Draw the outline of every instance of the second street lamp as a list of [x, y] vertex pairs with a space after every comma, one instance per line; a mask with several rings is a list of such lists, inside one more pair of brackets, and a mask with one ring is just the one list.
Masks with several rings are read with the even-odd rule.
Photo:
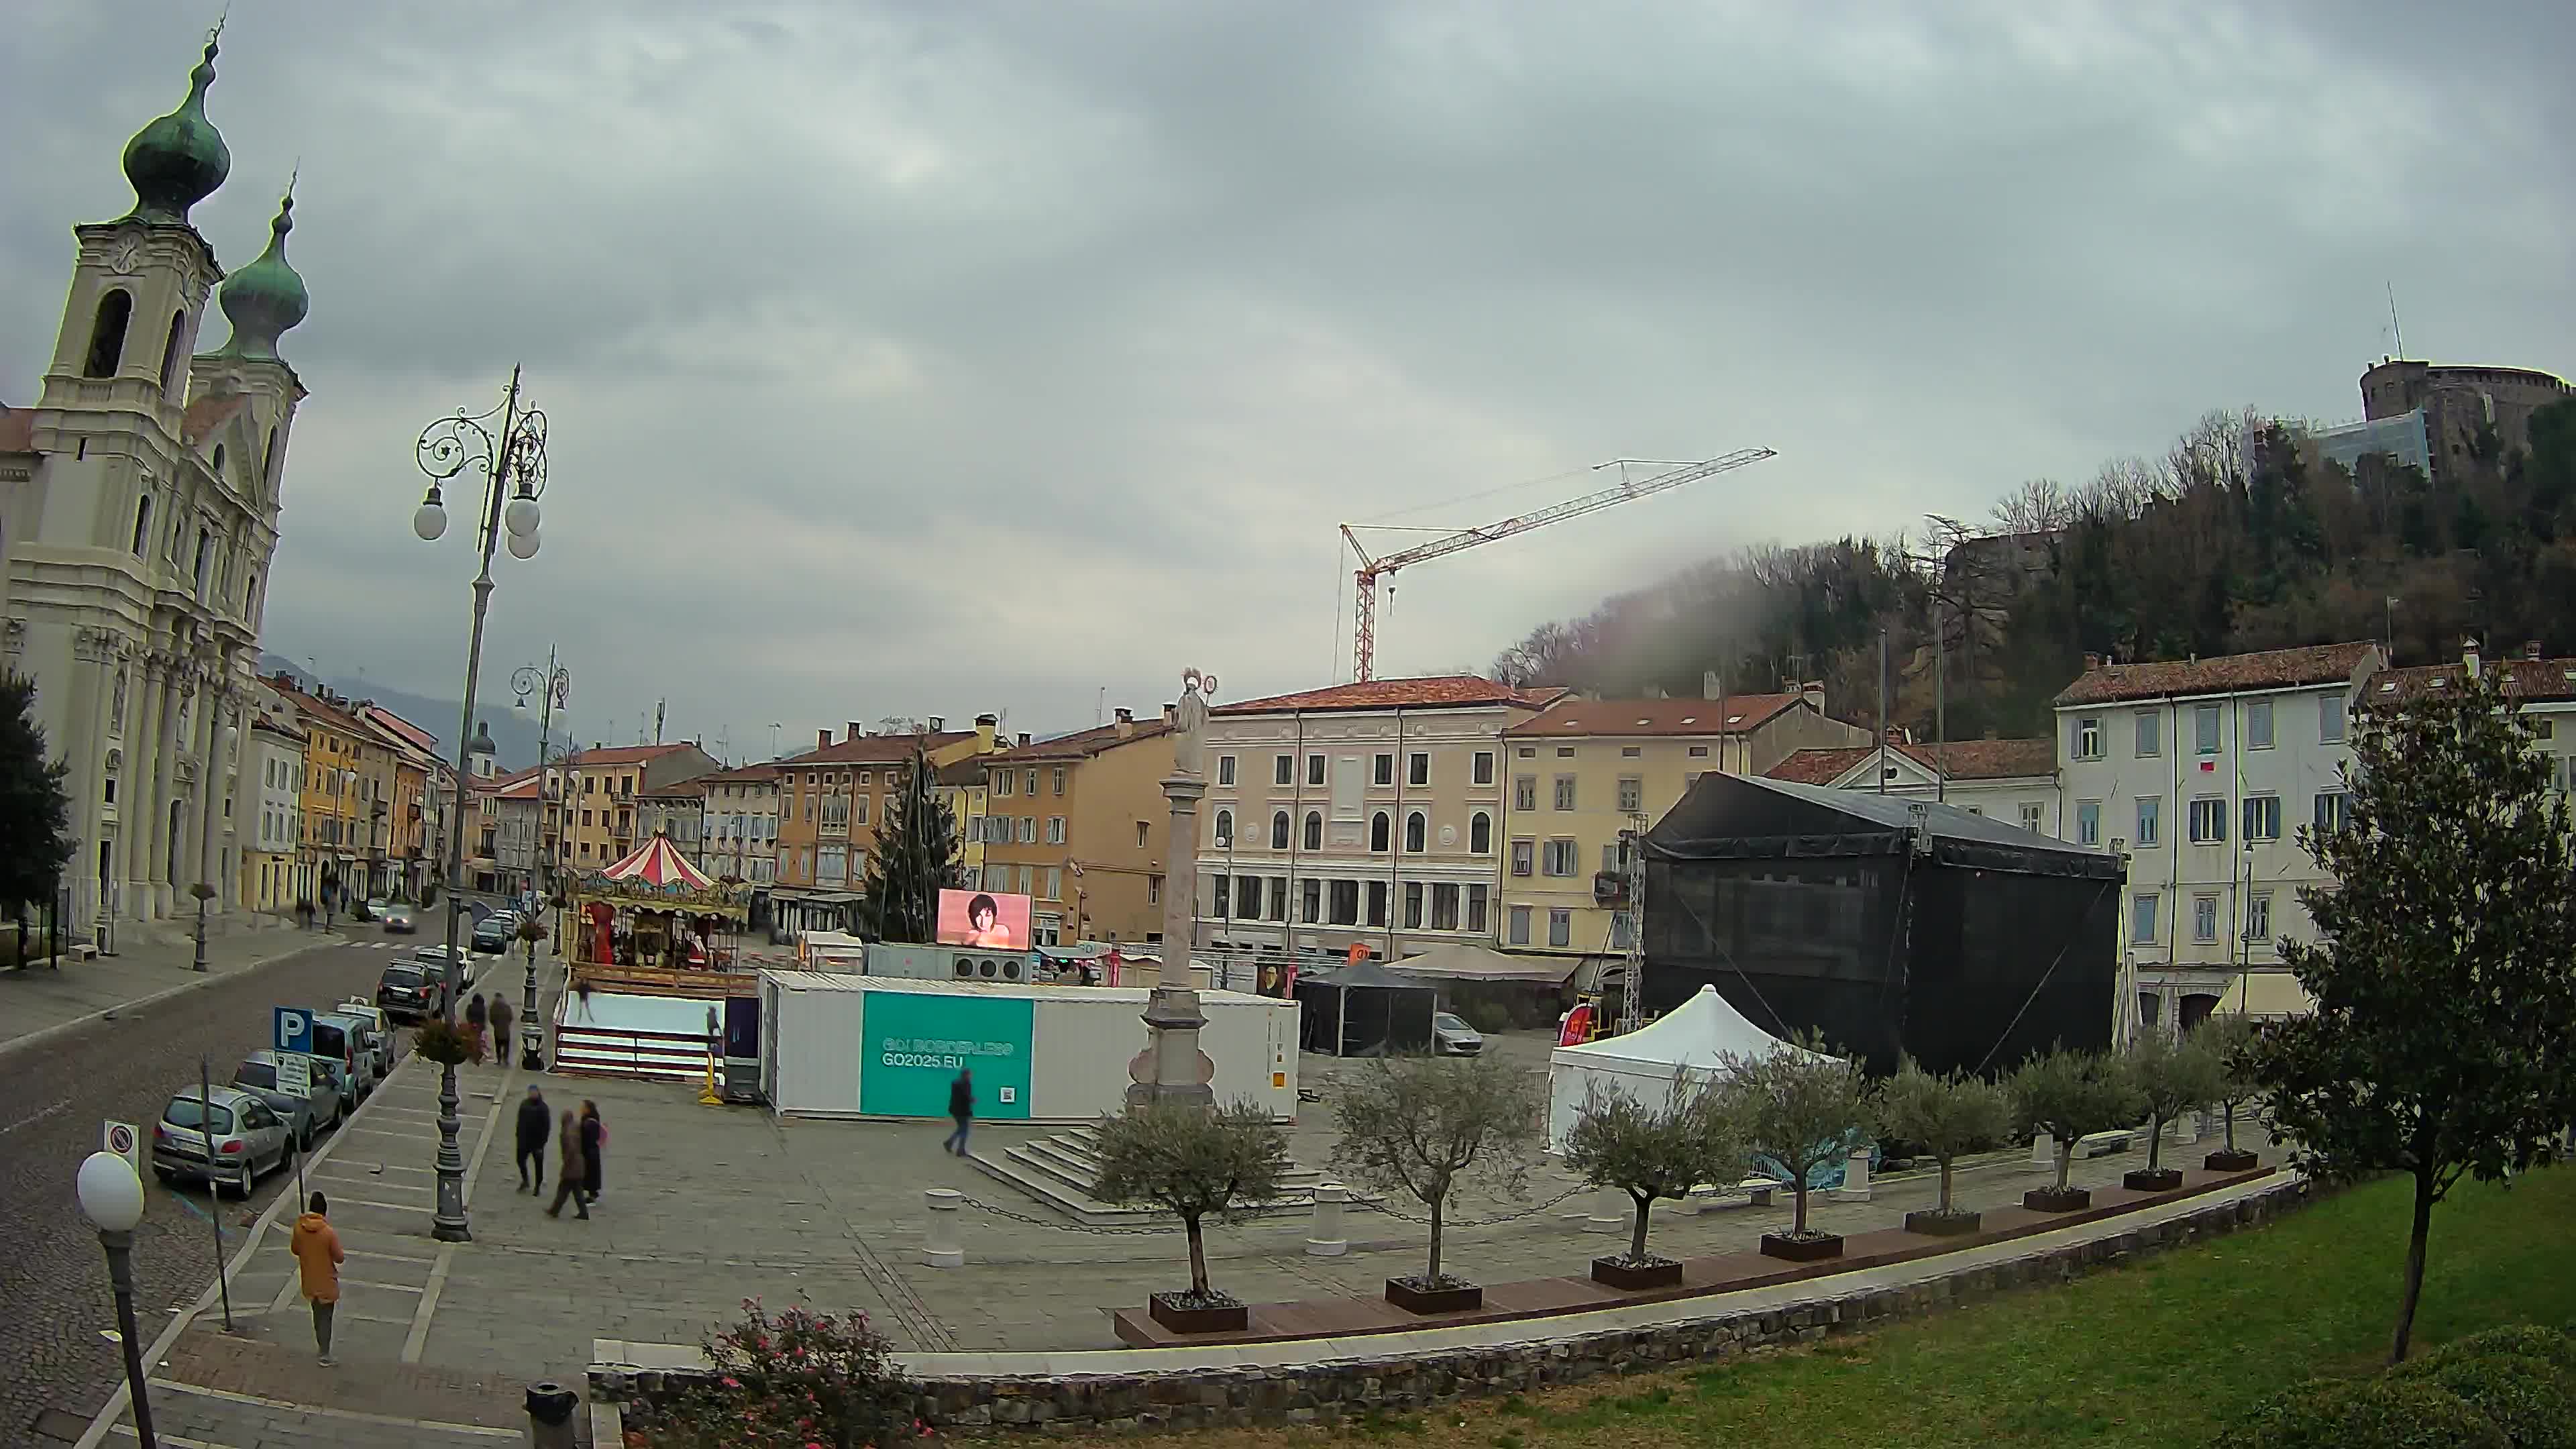
[[[513, 672], [512, 681], [516, 710], [524, 714], [530, 693], [541, 693], [538, 781], [538, 818], [535, 829], [536, 867], [531, 884], [535, 895], [529, 920], [544, 919], [534, 913], [550, 898], [551, 852], [546, 846], [546, 818], [553, 805], [549, 789], [552, 766], [549, 758], [551, 717], [556, 705], [568, 702], [570, 679], [568, 670], [557, 663], [554, 651], [550, 647], [548, 664], [541, 673], [532, 663]], [[536, 939], [526, 941], [526, 969], [521, 1017], [521, 1068], [532, 1071], [542, 1070], [541, 1048], [544, 1034], [537, 1007]]]
[[[416, 462], [431, 482], [413, 517], [414, 533], [425, 542], [435, 542], [446, 530], [446, 516], [440, 485], [473, 468], [484, 474], [484, 496], [476, 517], [480, 567], [472, 586], [472, 619], [457, 750], [453, 827], [447, 833], [447, 894], [443, 1017], [453, 1028], [461, 980], [460, 925], [464, 829], [472, 771], [470, 755], [483, 636], [493, 580], [491, 566], [495, 548], [505, 540], [511, 555], [524, 561], [538, 552], [539, 499], [546, 482], [546, 417], [542, 411], [522, 406], [520, 369], [514, 367], [502, 405], [479, 415], [458, 414], [429, 424], [416, 442]], [[457, 1066], [442, 1065], [435, 1170], [436, 1195], [433, 1236], [440, 1241], [468, 1241], [471, 1237], [463, 1186], [465, 1166], [459, 1143]], [[498, 416], [498, 434], [485, 424]]]

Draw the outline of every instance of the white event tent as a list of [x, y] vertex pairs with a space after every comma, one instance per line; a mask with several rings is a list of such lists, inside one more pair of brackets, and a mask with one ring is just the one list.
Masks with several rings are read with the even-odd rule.
[[1638, 1031], [1579, 1045], [1554, 1048], [1549, 1071], [1548, 1151], [1559, 1152], [1590, 1089], [1619, 1090], [1642, 1105], [1659, 1109], [1669, 1104], [1676, 1072], [1713, 1075], [1727, 1058], [1758, 1058], [1779, 1050], [1821, 1056], [1780, 1040], [1750, 1022], [1711, 985], [1704, 985], [1689, 1001]]

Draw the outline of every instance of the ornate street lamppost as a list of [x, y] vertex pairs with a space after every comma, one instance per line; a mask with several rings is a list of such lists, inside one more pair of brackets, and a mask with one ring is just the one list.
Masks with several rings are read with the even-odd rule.
[[[570, 679], [568, 670], [557, 663], [555, 651], [550, 647], [548, 664], [542, 672], [532, 664], [522, 666], [513, 673], [514, 709], [524, 715], [530, 694], [541, 694], [535, 886], [536, 898], [541, 905], [551, 899], [551, 852], [545, 848], [545, 819], [553, 803], [548, 792], [551, 778], [550, 741], [551, 716], [557, 704], [568, 703]], [[526, 965], [521, 1016], [521, 1068], [532, 1071], [542, 1070], [541, 1050], [544, 1032], [538, 1015], [536, 941], [532, 936], [526, 940]]]
[[[515, 366], [502, 405], [480, 415], [459, 414], [430, 423], [416, 442], [416, 463], [432, 481], [412, 520], [416, 535], [426, 543], [441, 538], [447, 523], [440, 484], [472, 468], [483, 472], [485, 492], [475, 520], [481, 567], [472, 585], [472, 619], [457, 750], [454, 827], [448, 833], [444, 1018], [453, 1027], [461, 974], [459, 928], [462, 909], [463, 829], [472, 772], [470, 750], [495, 548], [505, 541], [511, 557], [528, 560], [539, 552], [540, 498], [546, 483], [546, 417], [542, 411], [521, 406], [521, 372]], [[442, 1067], [433, 1236], [440, 1241], [469, 1241], [471, 1236], [463, 1189], [465, 1166], [459, 1144], [457, 1065], [451, 1063]], [[498, 432], [484, 425], [498, 416]]]
[[97, 1231], [106, 1255], [117, 1314], [135, 1433], [143, 1449], [154, 1449], [157, 1442], [151, 1418], [134, 1307], [130, 1255], [132, 1232], [144, 1215], [145, 1200], [141, 1183], [131, 1164], [120, 1154], [101, 1150], [86, 1158], [76, 1173], [76, 1193], [82, 1214]]

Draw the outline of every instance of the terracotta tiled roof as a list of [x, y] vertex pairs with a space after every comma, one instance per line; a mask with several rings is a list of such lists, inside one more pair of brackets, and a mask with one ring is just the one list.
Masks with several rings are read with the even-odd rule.
[[1552, 736], [1709, 736], [1750, 732], [1801, 702], [1802, 696], [1794, 694], [1731, 695], [1723, 701], [1703, 699], [1590, 700], [1566, 698], [1549, 705], [1541, 714], [1508, 727], [1504, 734], [1519, 737]]
[[[2050, 739], [1966, 740], [1940, 745], [1896, 742], [1889, 748], [1928, 770], [1944, 773], [1952, 781], [2045, 777], [2055, 773], [2055, 743]], [[1875, 754], [1875, 746], [1799, 749], [1764, 772], [1768, 778], [1825, 786]]]
[[515, 800], [535, 800], [539, 798], [540, 785], [534, 770], [530, 770], [519, 777], [500, 782], [492, 791], [496, 798]]
[[245, 393], [231, 393], [196, 399], [189, 404], [183, 414], [181, 428], [183, 442], [192, 447], [246, 407], [251, 399]]
[[1169, 734], [1171, 726], [1160, 718], [1135, 721], [1122, 736], [1119, 724], [1108, 724], [977, 757], [975, 761], [1004, 764], [1089, 758], [1112, 748]]
[[775, 784], [782, 766], [777, 762], [764, 762], [697, 777], [704, 784]]
[[577, 752], [570, 762], [576, 767], [589, 767], [646, 763], [666, 755], [689, 747], [685, 742], [664, 744], [612, 747], [597, 747]]
[[263, 677], [260, 682], [278, 694], [302, 714], [309, 715], [342, 732], [354, 735], [369, 733], [358, 719], [342, 709], [301, 690], [292, 684], [270, 677]]
[[1211, 710], [1217, 714], [1352, 711], [1403, 708], [1471, 707], [1509, 704], [1541, 709], [1563, 695], [1566, 690], [1552, 686], [1517, 688], [1470, 674], [1356, 682], [1307, 691], [1228, 703]]
[[[2509, 698], [2536, 701], [2576, 701], [2576, 659], [2562, 658], [2485, 660], [2485, 669], [2505, 674], [2505, 692]], [[2373, 676], [2361, 695], [2365, 704], [2399, 703], [2435, 692], [2437, 679], [2441, 688], [2456, 688], [2464, 673], [2462, 664], [2384, 670]]]
[[265, 717], [252, 720], [251, 728], [255, 730], [263, 730], [303, 744], [307, 737], [304, 731], [291, 728]]
[[33, 451], [32, 436], [33, 413], [32, 409], [15, 409], [0, 407], [0, 452], [24, 453]]
[[940, 749], [975, 737], [972, 731], [945, 731], [936, 733], [863, 735], [790, 757], [776, 763], [783, 768], [845, 763], [876, 764], [907, 761], [912, 758], [917, 746], [925, 752]]
[[2193, 660], [2111, 664], [2088, 670], [2058, 695], [2053, 703], [2061, 707], [2175, 696], [2205, 695], [2328, 684], [2349, 679], [2376, 646], [2365, 641], [2277, 650]]

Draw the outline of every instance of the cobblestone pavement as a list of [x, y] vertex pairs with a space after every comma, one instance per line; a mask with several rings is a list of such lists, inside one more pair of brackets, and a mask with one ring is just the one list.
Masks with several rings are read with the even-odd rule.
[[261, 967], [284, 956], [341, 940], [339, 933], [307, 932], [266, 917], [239, 916], [210, 923], [206, 975], [193, 973], [194, 941], [174, 938], [166, 923], [150, 928], [156, 937], [143, 940], [132, 927], [116, 956], [79, 959], [67, 954], [62, 965], [0, 970], [0, 1054], [28, 1037], [168, 992], [175, 1000], [222, 977]]

